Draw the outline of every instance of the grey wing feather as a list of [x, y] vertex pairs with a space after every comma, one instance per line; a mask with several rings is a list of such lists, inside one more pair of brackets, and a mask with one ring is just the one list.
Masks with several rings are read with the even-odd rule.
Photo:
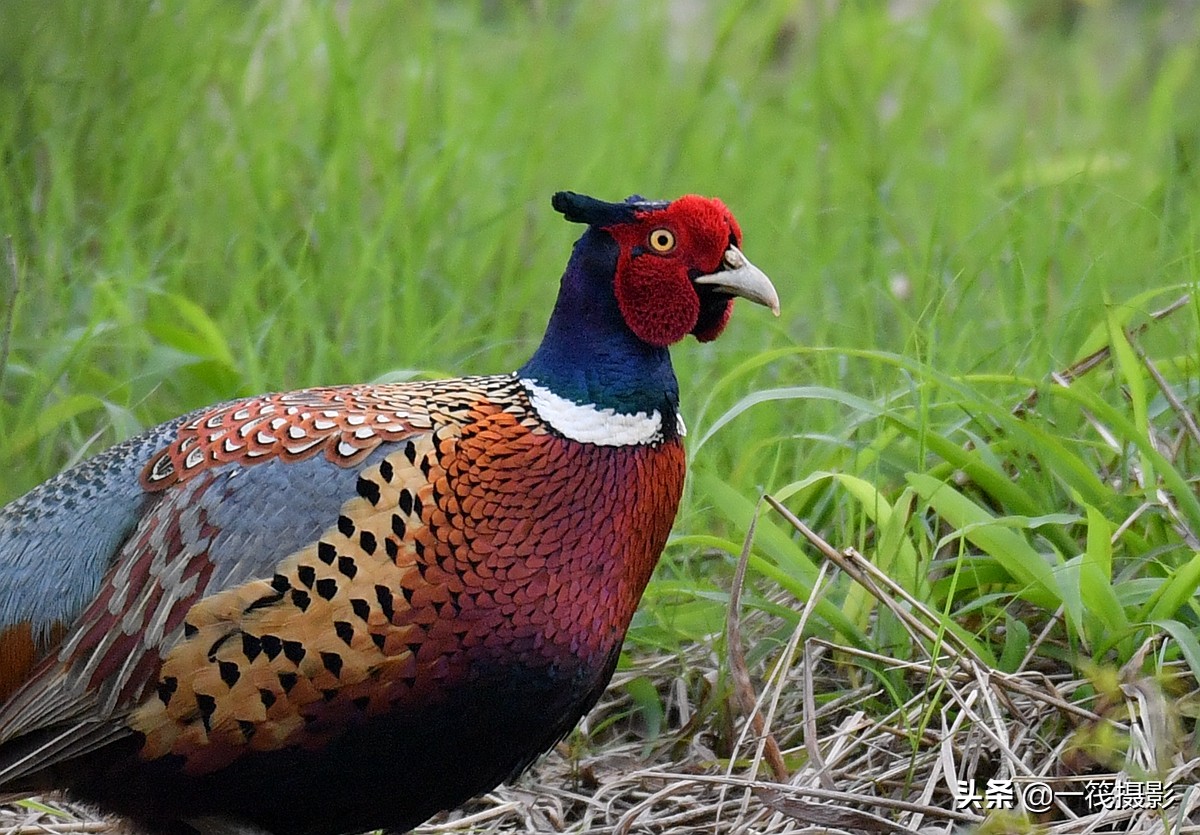
[[[113, 723], [82, 722], [71, 725], [54, 727], [40, 733], [23, 737], [14, 744], [4, 746], [4, 759], [0, 766], [0, 786], [6, 792], [22, 790], [21, 779], [42, 769], [47, 764], [85, 755], [132, 733], [127, 727]], [[27, 790], [36, 790], [38, 786], [30, 784]]]
[[70, 623], [94, 596], [116, 551], [137, 523], [150, 497], [140, 488], [139, 475], [144, 462], [156, 451], [166, 445], [189, 414], [123, 442], [63, 472], [0, 509], [0, 630], [17, 623], [30, 622], [39, 641], [45, 641], [55, 623]]
[[[116, 554], [151, 504], [170, 494], [147, 494], [138, 482], [143, 466], [175, 437], [181, 425], [214, 407], [208, 407], [163, 424], [116, 445], [63, 472], [0, 509], [0, 630], [17, 623], [30, 622], [38, 639], [45, 640], [55, 623], [70, 624], [95, 596]], [[219, 589], [238, 583], [310, 541], [327, 523], [329, 504], [350, 497], [344, 490], [353, 488], [355, 468], [343, 469], [317, 457], [296, 463], [273, 461], [246, 468], [234, 464], [218, 468], [244, 479], [228, 489], [228, 502], [215, 507], [210, 516], [218, 528], [210, 556], [216, 569], [210, 585]]]
[[[60, 556], [54, 571], [76, 572], [70, 580], [72, 606], [60, 608], [69, 629], [58, 657], [68, 659], [90, 624], [76, 622], [104, 587], [113, 586], [116, 619], [97, 646], [60, 676], [30, 682], [0, 708], [0, 788], [8, 789], [45, 767], [100, 746], [128, 732], [119, 719], [129, 707], [120, 700], [142, 654], [165, 652], [181, 629], [166, 635], [164, 624], [179, 601], [204, 597], [271, 573], [278, 561], [315, 540], [334, 522], [343, 503], [354, 496], [359, 470], [391, 451], [386, 444], [355, 467], [341, 468], [318, 456], [293, 463], [276, 459], [249, 466], [225, 464], [158, 494], [142, 494], [136, 478], [142, 465], [170, 438], [178, 421], [114, 449], [117, 461], [101, 462], [109, 472], [120, 470], [142, 497], [131, 501], [124, 484], [88, 496], [101, 509], [110, 501], [119, 522], [110, 521], [106, 541], [118, 540], [107, 553], [90, 554], [86, 572], [71, 562], [69, 553]], [[31, 584], [6, 610], [30, 618], [40, 611], [36, 606], [19, 607], [47, 594], [42, 577], [0, 561], [0, 588]], [[96, 686], [89, 684], [97, 664], [117, 647], [129, 644], [121, 637], [136, 639], [136, 649], [125, 656], [119, 669]], [[77, 503], [81, 494], [61, 485], [38, 496], [41, 519], [56, 517], [50, 496]], [[207, 560], [212, 569], [202, 589], [190, 586], [180, 578], [193, 559]], [[173, 544], [141, 533], [166, 519], [176, 520], [180, 526]], [[137, 563], [149, 574], [131, 582], [128, 569]], [[24, 528], [26, 536], [38, 536], [47, 526], [37, 529]], [[80, 467], [97, 466], [95, 458]]]

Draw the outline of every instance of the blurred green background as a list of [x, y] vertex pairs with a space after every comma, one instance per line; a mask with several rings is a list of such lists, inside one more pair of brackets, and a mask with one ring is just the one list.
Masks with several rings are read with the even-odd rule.
[[[207, 403], [255, 392], [352, 381], [511, 371], [536, 347], [577, 229], [550, 211], [549, 194], [565, 187], [613, 200], [635, 192], [657, 199], [692, 192], [721, 196], [741, 221], [747, 254], [775, 280], [784, 306], [781, 320], [741, 304], [724, 339], [675, 348], [695, 473], [664, 571], [637, 634], [654, 641], [656, 617], [694, 638], [720, 622], [719, 595], [663, 615], [653, 604], [719, 583], [760, 491], [790, 486], [798, 507], [834, 539], [872, 546], [877, 518], [840, 492], [798, 484], [813, 470], [858, 474], [890, 502], [926, 470], [1000, 516], [1063, 512], [1054, 533], [1018, 524], [1023, 541], [1052, 565], [1084, 553], [1086, 507], [1097, 505], [1113, 530], [1156, 486], [1107, 479], [1131, 453], [1104, 447], [1078, 405], [1049, 410], [1044, 431], [1060, 441], [1064, 458], [987, 434], [976, 413], [999, 414], [1059, 370], [1194, 286], [1197, 276], [1197, 187], [1200, 174], [1200, 10], [1190, 2], [834, 2], [318, 2], [4, 2], [0, 40], [0, 233], [11, 236], [19, 293], [7, 263], [0, 269], [6, 358], [0, 383], [0, 499], [13, 498], [77, 459], [156, 422]], [[1185, 399], [1196, 392], [1197, 308], [1191, 304], [1141, 340]], [[1160, 580], [1193, 555], [1167, 510], [1125, 545], [1132, 566], [1154, 553]], [[913, 586], [937, 572], [937, 525], [909, 515]], [[782, 566], [801, 597], [812, 568], [784, 542], [758, 569]], [[1129, 371], [1099, 380], [1088, 395], [1123, 410], [1131, 401]], [[972, 454], [997, 482], [976, 492], [939, 440]], [[1062, 476], [1077, 464], [1101, 472], [1110, 504]], [[1172, 414], [1143, 378], [1141, 429]], [[1029, 581], [1002, 558], [980, 587], [1011, 575], [1017, 595]], [[961, 584], [937, 600], [940, 611], [975, 587]], [[947, 399], [944, 379], [976, 382]], [[997, 489], [1023, 479], [1023, 501]]]

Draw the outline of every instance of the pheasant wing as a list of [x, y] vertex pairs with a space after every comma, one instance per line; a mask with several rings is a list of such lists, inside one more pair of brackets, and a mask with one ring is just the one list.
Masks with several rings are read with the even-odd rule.
[[[431, 444], [428, 385], [411, 385], [311, 390], [230, 403], [169, 425], [150, 438], [172, 437], [159, 454], [141, 457], [141, 513], [98, 580], [67, 582], [77, 599], [57, 617], [70, 623], [56, 652], [23, 677], [16, 692], [0, 710], [0, 786], [17, 785], [24, 777], [131, 732], [127, 716], [155, 686], [162, 706], [172, 699], [158, 674], [177, 643], [194, 649], [198, 632], [206, 639], [216, 623], [239, 606], [258, 619], [284, 599], [297, 606], [330, 587], [303, 571], [290, 579], [286, 596], [276, 588], [285, 582], [278, 570], [290, 553], [297, 565], [309, 542], [320, 566], [327, 567], [317, 540], [327, 526], [345, 525], [344, 504], [365, 500], [362, 472], [401, 441], [400, 453]], [[203, 647], [202, 661], [220, 677], [230, 677], [217, 655], [232, 633]], [[129, 477], [129, 451], [145, 452], [147, 442], [124, 447], [117, 472]], [[202, 697], [192, 708], [201, 728], [214, 724]], [[290, 645], [277, 647], [268, 637], [263, 658], [295, 655]], [[77, 586], [91, 586], [91, 600], [79, 607]], [[389, 546], [380, 537], [379, 553], [399, 548], [399, 538]], [[151, 710], [137, 727], [141, 730], [154, 721]], [[345, 560], [333, 560], [334, 569], [350, 570]], [[26, 622], [9, 619], [8, 629]], [[16, 679], [24, 670], [6, 673]]]

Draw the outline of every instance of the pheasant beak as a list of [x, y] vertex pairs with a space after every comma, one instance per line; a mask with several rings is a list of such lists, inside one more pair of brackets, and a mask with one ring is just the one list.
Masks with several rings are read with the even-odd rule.
[[780, 305], [777, 293], [769, 278], [758, 268], [750, 262], [738, 248], [731, 244], [723, 256], [722, 268], [712, 274], [702, 275], [693, 279], [694, 283], [709, 285], [719, 291], [730, 295], [744, 298], [750, 301], [770, 308], [775, 316], [780, 316]]

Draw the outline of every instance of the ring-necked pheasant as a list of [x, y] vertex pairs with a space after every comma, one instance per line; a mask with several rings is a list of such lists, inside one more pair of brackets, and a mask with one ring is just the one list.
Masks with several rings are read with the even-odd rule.
[[690, 334], [711, 341], [725, 328], [735, 295], [779, 310], [774, 287], [740, 252], [741, 230], [722, 202], [690, 195], [670, 202], [608, 202], [561, 191], [552, 204], [571, 221], [588, 224], [566, 268], [545, 337], [532, 358], [514, 374], [398, 384], [317, 388], [228, 402], [184, 416], [115, 446], [0, 509], [0, 797], [62, 788], [155, 832], [225, 831], [243, 825], [278, 833], [347, 833], [382, 827], [402, 831], [499, 783], [553, 745], [596, 702], [612, 673], [626, 629], [672, 526], [685, 474], [677, 385], [666, 347]]

